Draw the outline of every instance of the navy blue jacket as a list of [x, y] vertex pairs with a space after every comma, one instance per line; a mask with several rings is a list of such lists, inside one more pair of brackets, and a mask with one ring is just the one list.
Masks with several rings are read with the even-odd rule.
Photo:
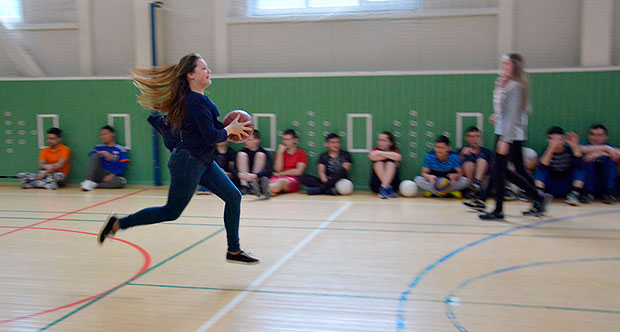
[[166, 115], [160, 114], [149, 116], [148, 121], [163, 137], [165, 146], [171, 151], [175, 148], [189, 150], [192, 156], [193, 156], [207, 165], [211, 164], [214, 156], [216, 144], [227, 140], [227, 134], [222, 123], [218, 119], [220, 113], [215, 104], [207, 97], [201, 94], [195, 92], [189, 91], [186, 98], [187, 108], [187, 114], [182, 123], [181, 129], [177, 131], [173, 131], [168, 120]]

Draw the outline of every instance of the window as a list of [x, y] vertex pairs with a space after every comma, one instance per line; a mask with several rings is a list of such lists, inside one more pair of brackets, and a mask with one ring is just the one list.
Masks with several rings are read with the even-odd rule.
[[21, 0], [0, 0], [0, 22], [13, 23], [20, 23], [22, 20], [22, 15]]
[[399, 10], [419, 10], [420, 6], [421, 0], [248, 0], [248, 16], [264, 16], [287, 15], [299, 15], [353, 13], [365, 12]]

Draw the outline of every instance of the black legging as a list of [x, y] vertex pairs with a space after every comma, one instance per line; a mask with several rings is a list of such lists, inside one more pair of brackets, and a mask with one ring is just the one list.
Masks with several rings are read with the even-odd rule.
[[[484, 201], [488, 196], [491, 188], [495, 188], [495, 196], [496, 204], [494, 212], [503, 212], [503, 203], [505, 192], [505, 186], [506, 178], [511, 182], [515, 184], [520, 188], [524, 190], [529, 198], [533, 200], [543, 201], [534, 185], [534, 181], [524, 167], [522, 152], [522, 147], [523, 141], [514, 141], [509, 144], [509, 150], [508, 155], [504, 156], [496, 152], [491, 166], [492, 170], [491, 179], [486, 189], [479, 198]], [[506, 166], [509, 159], [514, 165], [516, 172], [511, 171]], [[499, 138], [497, 135], [496, 144]]]

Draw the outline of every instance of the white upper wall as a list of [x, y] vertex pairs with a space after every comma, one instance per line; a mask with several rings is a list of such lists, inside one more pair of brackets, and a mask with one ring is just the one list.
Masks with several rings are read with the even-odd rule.
[[128, 69], [132, 68], [134, 64], [134, 29], [133, 18], [134, 14], [132, 2], [125, 0], [91, 0], [92, 12], [93, 54], [94, 62], [94, 74], [100, 76], [122, 76], [128, 74]]
[[615, 65], [620, 65], [620, 0], [616, 0], [614, 3], [614, 27], [612, 43], [612, 60]]
[[530, 68], [566, 67], [575, 67], [580, 65], [581, 0], [517, 0], [515, 11], [515, 50], [523, 54], [526, 58], [527, 63]]
[[496, 16], [419, 19], [373, 20], [310, 22], [264, 23], [232, 24], [229, 31], [229, 55], [230, 63], [229, 72], [238, 73], [279, 72], [370, 71], [432, 70], [453, 69], [487, 69], [495, 66], [496, 34]]
[[215, 62], [214, 57], [215, 53], [214, 48], [213, 1], [187, 0], [169, 0], [165, 2], [163, 12], [165, 26], [163, 51], [166, 64], [170, 64], [177, 63], [180, 58], [189, 53], [195, 52], [200, 54], [209, 62], [209, 67], [213, 68]]
[[[342, 17], [323, 20], [253, 20], [240, 17], [245, 0], [166, 0], [158, 24], [160, 32], [159, 64], [176, 63], [180, 57], [190, 52], [202, 53], [216, 73], [372, 71], [451, 70], [496, 69], [498, 64], [498, 29], [500, 17], [495, 10], [498, 1], [514, 1], [513, 49], [525, 55], [529, 68], [575, 67], [580, 66], [582, 26], [582, 0], [425, 0], [423, 9], [435, 12], [435, 16], [377, 14], [371, 17]], [[135, 62], [137, 52], [151, 52], [145, 48], [136, 52], [137, 40], [150, 40], [150, 31], [136, 32], [136, 10], [134, 5], [138, 0], [24, 0], [24, 19], [30, 26], [15, 26], [0, 37], [0, 77], [23, 76], [5, 53], [6, 37], [27, 52], [47, 76], [80, 76], [80, 54], [86, 54], [84, 40], [79, 38], [78, 3], [90, 5], [90, 47], [94, 74], [104, 76], [126, 75]], [[612, 65], [620, 65], [620, 0], [614, 0], [614, 23], [612, 35]], [[469, 7], [469, 14], [454, 15], [455, 10], [440, 15], [436, 12], [455, 7]], [[223, 5], [229, 6], [222, 12]]]

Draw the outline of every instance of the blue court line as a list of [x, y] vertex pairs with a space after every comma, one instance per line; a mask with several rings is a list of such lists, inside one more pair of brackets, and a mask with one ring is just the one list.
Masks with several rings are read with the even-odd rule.
[[[399, 233], [422, 234], [462, 235], [473, 235], [486, 236], [494, 234], [485, 232], [467, 232], [445, 231], [428, 231], [406, 230], [374, 229], [370, 228], [366, 229], [360, 228], [347, 228], [332, 227], [328, 228], [322, 228], [322, 230], [331, 231], [373, 232], [382, 233]], [[509, 234], [510, 237], [541, 238], [566, 239], [576, 239], [603, 240], [620, 241], [620, 237], [605, 237], [583, 236], [555, 235], [527, 234]], [[318, 227], [304, 226], [284, 226], [262, 225], [240, 225], [241, 228], [283, 229], [292, 230], [314, 230]], [[223, 224], [195, 223], [185, 223], [173, 221], [170, 222], [162, 222], [161, 225], [178, 226], [218, 227]], [[55, 219], [55, 221], [67, 221], [86, 222], [101, 223], [104, 221], [98, 220], [81, 219], [67, 218]], [[0, 219], [31, 219], [38, 220], [41, 218], [21, 217], [0, 217]], [[560, 230], [560, 228], [538, 228], [545, 230]], [[569, 230], [573, 231], [588, 231], [586, 230], [577, 228]], [[599, 229], [599, 232], [606, 232], [608, 231]], [[477, 227], [475, 224], [468, 227]], [[445, 225], [436, 225], [440, 227]]]
[[39, 331], [44, 331], [50, 328], [89, 306], [112, 293], [131, 282], [171, 260], [186, 252], [204, 242], [214, 237], [218, 234], [225, 230], [221, 227], [220, 229], [180, 251], [148, 269], [142, 273], [136, 276], [124, 283], [112, 289], [98, 297], [88, 302], [74, 310], [51, 323], [40, 329]]
[[581, 218], [595, 216], [618, 213], [620, 210], [616, 209], [617, 210], [601, 211], [579, 215], [556, 218], [528, 225], [516, 227], [497, 233], [491, 235], [467, 244], [456, 249], [432, 263], [417, 274], [409, 285], [407, 290], [402, 293], [399, 300], [396, 316], [396, 331], [403, 331], [405, 327], [405, 314], [404, 305], [413, 290], [427, 274], [433, 270], [438, 266], [463, 251], [480, 244], [506, 235], [522, 229], [533, 228], [543, 225], [553, 223]]
[[[517, 266], [513, 266], [492, 271], [469, 279], [460, 284], [452, 291], [448, 295], [445, 300], [445, 313], [455, 327], [461, 332], [469, 332], [464, 326], [459, 323], [452, 309], [452, 304], [451, 300], [457, 292], [468, 286], [474, 282], [496, 275], [527, 268], [551, 265], [578, 263], [603, 262], [620, 261], [620, 257], [603, 257], [601, 258], [590, 258], [567, 260], [540, 262], [526, 264]], [[611, 314], [620, 314], [620, 311], [599, 309], [572, 308], [568, 307], [546, 306], [539, 306], [519, 305], [519, 307], [526, 308], [546, 309], [557, 310], [564, 310]]]
[[[444, 227], [467, 227], [490, 228], [506, 228], [505, 224], [495, 223], [479, 223], [475, 225], [469, 224], [455, 224], [443, 223], [439, 224], [435, 223], [411, 222], [381, 221], [353, 220], [335, 220], [331, 223], [345, 223], [368, 224], [393, 225], [406, 225], [421, 226]], [[264, 220], [278, 222], [278, 221], [291, 222], [316, 222], [321, 223], [325, 220], [317, 219], [276, 218], [266, 217], [241, 217], [241, 220]], [[560, 230], [574, 230], [598, 232], [620, 232], [620, 229], [581, 228], [571, 227], [539, 227], [539, 229]], [[0, 209], [0, 211], [5, 212], [30, 213], [64, 213], [64, 211], [38, 211], [12, 210]], [[204, 216], [184, 215], [179, 218], [200, 219], [214, 219], [221, 220], [222, 216]], [[109, 213], [85, 212], [78, 212], [73, 214], [96, 215], [109, 215]], [[0, 217], [7, 219], [28, 219], [25, 217]], [[57, 220], [82, 221], [82, 219], [59, 219]], [[40, 218], [29, 218], [32, 219], [42, 219]], [[473, 218], [477, 215], [472, 214]]]

